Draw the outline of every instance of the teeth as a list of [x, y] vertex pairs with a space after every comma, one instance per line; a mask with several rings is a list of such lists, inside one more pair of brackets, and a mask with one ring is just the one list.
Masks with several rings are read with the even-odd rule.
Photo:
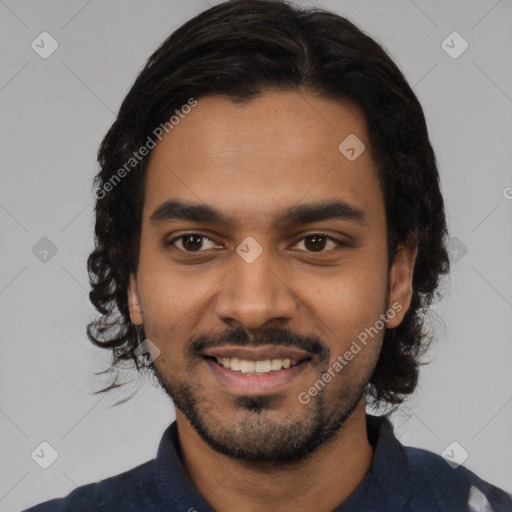
[[260, 373], [267, 373], [271, 371], [271, 362], [270, 360], [267, 360], [263, 361], [256, 361], [254, 371]]
[[216, 357], [217, 363], [233, 371], [240, 372], [246, 374], [252, 373], [261, 374], [281, 370], [282, 368], [287, 369], [298, 364], [298, 360], [286, 359], [271, 359], [257, 361], [247, 360], [235, 357], [233, 358], [222, 358]]
[[253, 373], [255, 368], [255, 363], [254, 361], [246, 360], [241, 360], [240, 363], [241, 369], [241, 373]]
[[274, 370], [280, 370], [282, 366], [282, 360], [280, 359], [272, 359], [271, 362], [271, 369]]

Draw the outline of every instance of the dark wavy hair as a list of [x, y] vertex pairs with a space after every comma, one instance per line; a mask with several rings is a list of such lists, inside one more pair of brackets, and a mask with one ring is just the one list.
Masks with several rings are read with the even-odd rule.
[[384, 196], [387, 222], [389, 266], [393, 261], [397, 248], [416, 232], [419, 248], [414, 270], [412, 302], [401, 324], [385, 332], [381, 353], [369, 386], [368, 397], [373, 405], [401, 403], [416, 388], [421, 357], [432, 340], [424, 328], [425, 316], [433, 300], [439, 297], [438, 287], [441, 277], [449, 271], [446, 219], [435, 156], [429, 140], [425, 118], [420, 103], [399, 69], [380, 45], [345, 18], [318, 8], [300, 8], [280, 0], [234, 0], [208, 9], [181, 26], [150, 57], [121, 105], [117, 118], [103, 140], [98, 152], [99, 172], [95, 178], [96, 196], [95, 248], [88, 258], [88, 269], [91, 286], [90, 300], [101, 315], [87, 326], [88, 337], [97, 346], [112, 350], [113, 362], [104, 372], [115, 372], [115, 379], [97, 394], [118, 387], [119, 368], [134, 367], [142, 373], [146, 367], [135, 357], [134, 350], [144, 339], [144, 329], [131, 324], [127, 299], [128, 276], [137, 269], [145, 174], [148, 157], [132, 162], [133, 168], [119, 179], [119, 171], [149, 139], [154, 131], [192, 98], [199, 99], [207, 95], [220, 95], [238, 103], [246, 102], [269, 90], [288, 91], [306, 90], [329, 99], [349, 101], [360, 108], [368, 127], [371, 150]]

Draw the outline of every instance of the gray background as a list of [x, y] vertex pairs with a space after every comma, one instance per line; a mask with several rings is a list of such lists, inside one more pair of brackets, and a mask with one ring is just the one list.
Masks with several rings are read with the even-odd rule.
[[[109, 354], [92, 346], [85, 336], [85, 326], [95, 314], [88, 301], [86, 259], [93, 246], [91, 180], [96, 171], [95, 152], [136, 75], [157, 45], [182, 23], [209, 6], [204, 0], [176, 1], [0, 1], [0, 82], [2, 187], [0, 193], [0, 224], [2, 231], [2, 264], [0, 268], [0, 301], [3, 343], [0, 376], [2, 394], [0, 404], [0, 511], [16, 511], [40, 501], [67, 494], [77, 486], [117, 474], [154, 457], [163, 430], [175, 416], [170, 401], [147, 381], [136, 381], [136, 374], [127, 372], [123, 380], [133, 383], [103, 398], [91, 394], [106, 382], [93, 374], [109, 365]], [[447, 296], [436, 308], [431, 324], [439, 338], [427, 356], [433, 362], [423, 369], [418, 392], [394, 418], [401, 441], [440, 453], [455, 440], [470, 454], [464, 465], [497, 485], [512, 492], [512, 378], [510, 373], [512, 316], [512, 199], [512, 179], [510, 154], [512, 99], [512, 4], [510, 0], [452, 1], [348, 1], [323, 1], [322, 5], [348, 17], [384, 45], [404, 72], [423, 105], [440, 166], [452, 237], [456, 237], [452, 277], [444, 285]], [[58, 459], [45, 471], [32, 460], [31, 453], [44, 440], [58, 451]], [[42, 31], [48, 31], [60, 46], [48, 59], [42, 59], [30, 46]], [[455, 30], [469, 43], [469, 48], [455, 60], [446, 53], [440, 43]], [[31, 248], [45, 236], [57, 247], [57, 254], [44, 256]], [[134, 398], [120, 407], [110, 407], [115, 401], [138, 390]]]

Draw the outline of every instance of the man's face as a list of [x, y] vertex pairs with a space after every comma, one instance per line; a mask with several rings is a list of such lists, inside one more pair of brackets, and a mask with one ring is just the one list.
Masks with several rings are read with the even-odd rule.
[[[302, 92], [272, 92], [239, 106], [219, 97], [206, 97], [154, 148], [147, 168], [138, 271], [128, 290], [132, 322], [144, 325], [146, 337], [162, 351], [153, 364], [158, 378], [175, 403], [178, 417], [187, 420], [210, 446], [220, 452], [244, 460], [283, 463], [302, 458], [335, 434], [360, 400], [377, 361], [385, 328], [368, 337], [366, 344], [357, 341], [363, 330], [374, 327], [394, 302], [403, 306], [388, 323], [388, 328], [398, 325], [408, 306], [408, 268], [388, 274], [385, 205], [371, 156], [365, 121], [357, 108]], [[337, 146], [352, 133], [366, 145], [366, 149], [352, 162]], [[355, 340], [360, 349], [339, 368], [335, 363], [353, 346]], [[332, 378], [322, 386], [318, 382], [329, 369]], [[317, 383], [316, 392], [308, 392]]]

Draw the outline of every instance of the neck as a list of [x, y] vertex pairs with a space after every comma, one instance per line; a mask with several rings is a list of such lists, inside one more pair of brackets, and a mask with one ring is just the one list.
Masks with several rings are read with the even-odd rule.
[[218, 453], [207, 445], [200, 437], [179, 410], [176, 415], [182, 462], [190, 478], [202, 496], [217, 512], [225, 512], [235, 510], [239, 512], [252, 512], [258, 510], [278, 510], [288, 512], [300, 510], [331, 511], [337, 507], [353, 493], [371, 467], [373, 458], [373, 449], [368, 440], [366, 424], [365, 402], [363, 397], [336, 437], [320, 447], [305, 460], [289, 466], [263, 470]]

